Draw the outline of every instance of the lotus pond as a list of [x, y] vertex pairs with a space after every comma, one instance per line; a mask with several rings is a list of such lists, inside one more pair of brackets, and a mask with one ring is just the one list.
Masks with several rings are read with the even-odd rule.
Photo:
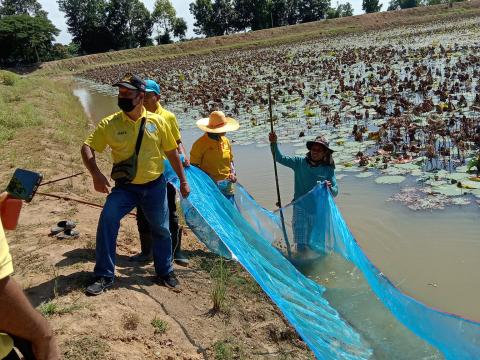
[[[368, 256], [403, 292], [432, 307], [480, 322], [479, 262], [480, 254], [480, 186], [477, 163], [480, 141], [480, 18], [395, 29], [378, 33], [345, 36], [265, 49], [239, 51], [110, 67], [89, 71], [77, 83], [76, 93], [94, 122], [116, 110], [115, 90], [108, 86], [128, 70], [158, 80], [161, 84], [167, 108], [177, 114], [187, 150], [200, 134], [193, 123], [217, 107], [238, 118], [242, 129], [228, 136], [234, 141], [234, 152], [239, 180], [262, 206], [273, 209], [275, 201], [273, 167], [267, 139], [269, 129], [266, 84], [272, 83], [274, 102], [274, 119], [282, 151], [289, 154], [305, 154], [305, 142], [320, 132], [327, 133], [334, 150], [340, 193], [336, 201], [357, 240]], [[369, 289], [365, 287], [361, 292], [349, 294], [331, 292], [326, 295], [339, 308], [352, 306], [341, 299], [358, 296], [357, 305], [363, 312], [381, 314], [370, 318], [374, 322], [387, 324], [390, 350], [376, 344], [376, 358], [386, 358], [412, 344], [412, 353], [404, 352], [405, 358], [436, 358], [441, 355], [399, 330], [400, 326], [381, 311]], [[339, 284], [344, 289], [352, 275], [352, 266], [340, 259], [333, 258], [321, 264], [311, 264], [301, 269], [319, 283]], [[292, 198], [293, 178], [290, 170], [279, 166], [281, 190], [284, 204]], [[362, 318], [347, 319], [360, 327]]]

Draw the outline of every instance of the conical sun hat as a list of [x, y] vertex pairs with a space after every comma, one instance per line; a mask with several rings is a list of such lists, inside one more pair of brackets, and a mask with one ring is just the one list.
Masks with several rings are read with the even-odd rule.
[[208, 118], [203, 118], [197, 121], [196, 125], [203, 131], [211, 133], [222, 133], [237, 130], [240, 126], [237, 120], [226, 116], [222, 111], [213, 111]]

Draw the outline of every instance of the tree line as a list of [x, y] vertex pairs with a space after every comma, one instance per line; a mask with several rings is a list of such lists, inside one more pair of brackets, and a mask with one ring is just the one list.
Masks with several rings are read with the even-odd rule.
[[153, 39], [159, 44], [172, 42], [172, 37], [184, 38], [187, 30], [187, 25], [184, 19], [176, 16], [176, 11], [169, 0], [156, 0], [152, 14], [150, 13], [141, 0], [58, 0], [59, 9], [65, 13], [68, 30], [72, 37], [72, 41], [78, 45], [80, 54], [88, 54], [153, 45]]
[[[59, 35], [59, 30], [53, 25], [37, 0], [0, 0], [0, 65], [41, 62], [80, 55], [147, 46], [172, 42], [174, 38], [184, 41], [187, 30], [187, 24], [183, 18], [177, 16], [176, 11], [170, 0], [156, 0], [151, 14], [141, 0], [57, 0], [60, 11], [64, 13], [69, 32], [72, 36], [72, 43], [66, 46], [55, 42], [55, 37]], [[195, 19], [194, 31], [197, 35], [208, 36], [217, 36], [236, 32], [269, 28], [353, 15], [353, 7], [349, 2], [332, 7], [330, 0], [193, 0], [189, 7]], [[387, 10], [393, 10], [446, 3], [458, 2], [463, 0], [390, 0]], [[379, 0], [362, 0], [362, 8], [367, 14], [383, 10]]]
[[57, 52], [61, 52], [64, 50], [54, 46], [53, 42], [59, 31], [48, 18], [47, 14], [36, 0], [2, 0], [0, 4], [0, 64], [9, 64], [21, 62], [26, 63], [31, 63], [48, 60], [55, 58]]
[[[332, 7], [330, 0], [195, 0], [190, 5], [190, 11], [195, 18], [194, 31], [197, 35], [212, 36], [218, 36], [242, 31], [263, 29], [334, 18], [349, 16], [353, 16], [353, 6], [348, 2]], [[420, 6], [424, 6], [464, 1], [462, 0], [391, 0], [387, 10], [396, 10]], [[362, 0], [362, 9], [367, 13], [381, 12], [382, 6], [379, 0]]]
[[196, 0], [190, 4], [190, 11], [195, 18], [194, 31], [197, 35], [216, 36], [242, 31], [262, 29], [315, 21], [327, 18], [334, 18], [354, 15], [351, 3], [341, 4], [335, 8], [331, 8], [330, 0], [207, 0]]

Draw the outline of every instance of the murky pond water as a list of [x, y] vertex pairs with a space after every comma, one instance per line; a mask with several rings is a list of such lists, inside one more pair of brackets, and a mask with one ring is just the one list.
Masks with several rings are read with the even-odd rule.
[[[377, 185], [372, 179], [355, 177], [355, 172], [345, 171], [339, 182], [339, 195], [336, 200], [353, 234], [372, 262], [405, 293], [432, 307], [474, 320], [480, 321], [480, 245], [480, 212], [476, 204], [442, 210], [414, 212], [400, 203], [386, 201], [389, 197], [400, 190], [400, 185]], [[374, 345], [376, 358], [391, 358], [392, 353], [401, 354], [394, 358], [436, 358], [435, 353], [417, 338], [402, 330], [365, 285], [352, 301], [358, 306], [369, 310], [371, 314], [347, 319], [356, 327], [362, 327], [365, 316], [374, 323], [383, 324], [390, 329], [384, 340]], [[262, 206], [272, 210], [276, 201], [272, 159], [268, 146], [264, 144], [234, 145], [235, 162], [239, 180]], [[78, 83], [75, 93], [94, 122], [117, 110], [115, 97], [97, 92], [83, 83]], [[335, 283], [344, 289], [348, 289], [348, 279], [338, 275], [352, 270], [353, 266], [345, 261], [334, 256], [327, 261], [310, 265], [301, 270], [321, 283], [328, 277], [331, 284]], [[283, 204], [289, 202], [293, 193], [293, 177], [290, 169], [278, 166]], [[332, 290], [325, 294], [340, 312], [352, 303], [344, 300], [355, 295], [345, 291], [339, 292]], [[192, 143], [202, 134], [200, 129], [182, 129], [183, 140], [188, 152]], [[293, 154], [299, 147], [281, 146], [282, 152]], [[177, 113], [180, 125], [192, 122], [184, 119], [185, 113]], [[417, 349], [415, 353], [408, 352], [405, 348], [408, 344]], [[331, 276], [332, 271], [339, 276]], [[364, 334], [368, 339], [368, 329]]]

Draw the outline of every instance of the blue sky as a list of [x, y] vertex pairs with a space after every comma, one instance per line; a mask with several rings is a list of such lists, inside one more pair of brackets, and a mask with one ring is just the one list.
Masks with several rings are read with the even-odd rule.
[[[57, 41], [65, 44], [70, 42], [71, 38], [67, 30], [64, 18], [64, 14], [58, 10], [58, 5], [56, 0], [38, 0], [41, 4], [44, 10], [45, 10], [49, 13], [48, 17], [61, 32], [57, 39]], [[177, 16], [182, 17], [187, 21], [188, 26], [187, 37], [191, 37], [194, 36], [193, 27], [194, 18], [189, 11], [189, 5], [193, 0], [171, 0], [177, 12]], [[354, 8], [354, 14], [359, 14], [363, 13], [361, 8], [362, 4], [362, 0], [350, 0], [350, 2]], [[152, 12], [155, 0], [143, 0], [143, 2], [150, 11]], [[337, 4], [347, 3], [347, 0], [332, 0], [331, 3], [332, 7], [336, 7]], [[389, 0], [380, 0], [383, 5], [382, 10], [386, 10]]]

